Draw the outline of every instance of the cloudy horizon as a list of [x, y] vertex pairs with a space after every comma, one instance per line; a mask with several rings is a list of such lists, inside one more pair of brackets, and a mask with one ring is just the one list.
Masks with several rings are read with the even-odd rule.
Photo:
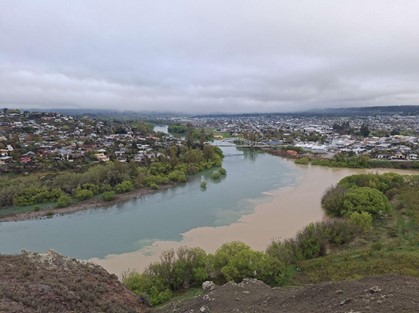
[[419, 104], [419, 1], [361, 0], [346, 1], [236, 0], [180, 0], [176, 1], [148, 0], [69, 0], [0, 0], [0, 107], [43, 108], [70, 108], [203, 113], [220, 112], [286, 112], [321, 108]]

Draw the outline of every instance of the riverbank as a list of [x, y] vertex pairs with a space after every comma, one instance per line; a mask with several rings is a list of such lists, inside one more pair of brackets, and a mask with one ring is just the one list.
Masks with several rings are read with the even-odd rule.
[[255, 203], [255, 210], [250, 214], [242, 216], [239, 221], [227, 226], [213, 227], [199, 227], [182, 234], [182, 241], [158, 241], [137, 251], [115, 255], [110, 255], [102, 259], [95, 258], [90, 260], [120, 277], [124, 272], [130, 269], [142, 271], [151, 263], [159, 259], [160, 254], [165, 250], [182, 246], [201, 247], [208, 253], [212, 253], [224, 243], [237, 240], [245, 242], [255, 250], [264, 250], [273, 239], [280, 239], [289, 238], [293, 236], [306, 225], [312, 222], [321, 221], [325, 216], [320, 204], [323, 193], [329, 187], [339, 182], [342, 178], [353, 174], [364, 173], [375, 173], [396, 172], [402, 174], [413, 174], [417, 172], [386, 169], [353, 169], [331, 168], [316, 166], [295, 165], [301, 173], [301, 178], [295, 186], [282, 188], [269, 192], [266, 199]]
[[148, 187], [146, 187], [117, 195], [114, 200], [110, 201], [105, 201], [100, 198], [96, 198], [87, 200], [67, 207], [61, 208], [55, 208], [52, 210], [43, 210], [26, 212], [0, 217], [0, 222], [12, 222], [28, 220], [34, 219], [49, 218], [53, 217], [55, 215], [65, 215], [96, 208], [101, 207], [109, 207], [142, 197], [160, 192], [176, 186], [176, 185], [180, 183], [170, 183], [165, 185], [159, 186], [159, 189], [155, 189]]
[[304, 165], [313, 165], [337, 168], [369, 169], [380, 169], [382, 168], [400, 170], [406, 170], [419, 171], [419, 161], [415, 160], [397, 159], [375, 159], [365, 155], [357, 155], [351, 156], [343, 154], [338, 154], [330, 158], [325, 158], [319, 155], [310, 154], [304, 153], [303, 149], [290, 147], [290, 150], [278, 150], [266, 149], [265, 151], [270, 154], [284, 158], [293, 160], [295, 164]]

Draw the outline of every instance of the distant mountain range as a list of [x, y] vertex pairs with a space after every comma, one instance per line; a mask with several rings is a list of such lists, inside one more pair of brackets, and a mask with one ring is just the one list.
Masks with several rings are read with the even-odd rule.
[[154, 119], [161, 119], [185, 116], [204, 117], [229, 117], [274, 116], [345, 116], [357, 116], [380, 115], [392, 115], [415, 116], [419, 116], [419, 105], [415, 106], [383, 106], [361, 107], [339, 108], [316, 109], [299, 112], [295, 112], [283, 113], [279, 112], [263, 113], [221, 113], [199, 114], [178, 113], [174, 112], [132, 111], [102, 110], [98, 109], [62, 109], [58, 108], [44, 109], [31, 109], [27, 111], [48, 112], [57, 112], [62, 114], [78, 116], [83, 115], [94, 117], [109, 118], [117, 117], [127, 119], [133, 118]]
[[419, 105], [417, 106], [384, 106], [362, 107], [340, 108], [333, 108], [320, 110], [316, 110], [305, 112], [306, 113], [317, 115], [342, 115], [346, 116], [361, 115], [396, 115], [419, 116]]
[[341, 108], [337, 108], [317, 109], [298, 112], [280, 113], [248, 113], [228, 114], [224, 113], [214, 114], [210, 114], [196, 115], [202, 117], [231, 117], [235, 116], [240, 117], [263, 116], [343, 116], [358, 116], [381, 115], [392, 115], [415, 116], [419, 116], [419, 105], [417, 106], [384, 106], [362, 107]]

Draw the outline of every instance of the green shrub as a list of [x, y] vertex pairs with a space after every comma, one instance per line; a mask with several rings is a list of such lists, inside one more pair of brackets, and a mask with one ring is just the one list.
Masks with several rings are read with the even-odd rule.
[[297, 234], [295, 238], [296, 248], [296, 252], [295, 257], [297, 260], [314, 258], [325, 254], [325, 245], [326, 241], [322, 238], [321, 234], [315, 224], [310, 224], [299, 232]]
[[347, 188], [356, 187], [368, 187], [377, 189], [384, 193], [391, 189], [396, 188], [400, 186], [404, 183], [404, 176], [394, 173], [386, 173], [381, 175], [373, 174], [360, 174], [348, 176], [342, 179], [338, 184]]
[[202, 181], [200, 185], [201, 187], [201, 189], [206, 189], [207, 187], [207, 181]]
[[217, 172], [212, 173], [211, 177], [213, 180], [217, 180], [221, 178], [221, 174], [217, 171]]
[[278, 259], [282, 261], [287, 265], [291, 264], [296, 261], [295, 260], [295, 253], [296, 247], [295, 240], [293, 239], [287, 239], [283, 241], [274, 240], [268, 246], [266, 250], [266, 254], [274, 258]]
[[134, 189], [134, 185], [131, 181], [127, 180], [126, 180], [122, 182], [121, 183], [116, 185], [115, 189], [117, 193], [123, 193], [128, 192]]
[[367, 212], [360, 212], [362, 213], [356, 212], [352, 212], [349, 216], [349, 218], [350, 222], [358, 226], [364, 231], [370, 230], [372, 228], [372, 224], [373, 218], [371, 214]]
[[146, 271], [148, 274], [157, 276], [163, 279], [164, 284], [172, 290], [174, 291], [183, 290], [189, 288], [190, 286], [200, 284], [207, 279], [208, 275], [206, 269], [206, 253], [201, 248], [194, 248], [180, 247], [176, 252], [172, 249], [163, 252], [160, 258], [160, 261], [151, 264]]
[[185, 172], [180, 170], [174, 170], [168, 174], [168, 178], [170, 181], [177, 182], [186, 182], [187, 180], [187, 178]]
[[358, 225], [355, 225], [344, 219], [333, 219], [317, 223], [310, 224], [301, 230], [294, 238], [288, 239], [282, 242], [278, 241], [273, 241], [268, 247], [266, 251], [267, 254], [282, 261], [286, 264], [291, 264], [301, 260], [316, 258], [327, 254], [327, 250], [330, 245], [341, 246], [350, 242], [362, 231]]
[[379, 190], [368, 187], [354, 187], [350, 189], [345, 193], [341, 214], [344, 215], [349, 215], [354, 212], [367, 212], [374, 216], [381, 215], [385, 214], [390, 212], [391, 207], [390, 203], [383, 193], [382, 194]]
[[172, 291], [164, 284], [163, 279], [155, 275], [145, 274], [146, 273], [141, 274], [136, 272], [131, 272], [124, 275], [123, 278], [123, 283], [132, 291], [136, 294], [142, 296], [148, 300], [150, 304], [154, 305], [158, 305], [167, 301], [173, 296]]
[[60, 188], [55, 188], [50, 190], [46, 187], [37, 188], [37, 187], [30, 186], [18, 191], [19, 193], [14, 200], [14, 204], [20, 206], [25, 206], [43, 203], [56, 201], [63, 193]]
[[227, 172], [224, 168], [220, 168], [218, 171], [221, 176], [225, 176], [227, 173]]
[[57, 208], [61, 208], [66, 207], [71, 204], [72, 200], [73, 199], [69, 196], [67, 195], [63, 195], [58, 198], [56, 205]]
[[107, 191], [102, 194], [102, 199], [105, 201], [111, 201], [115, 199], [115, 192], [111, 191]]
[[295, 164], [306, 165], [308, 165], [310, 162], [309, 158], [305, 157], [297, 159], [294, 160]]
[[245, 278], [256, 278], [270, 284], [277, 285], [283, 281], [285, 270], [285, 264], [279, 259], [272, 258], [271, 256], [258, 251], [254, 251], [247, 245], [241, 242], [231, 242], [223, 245], [217, 250], [212, 259], [212, 274], [220, 284], [230, 281], [240, 282]]
[[152, 183], [152, 185], [151, 183], [149, 187], [155, 190], [158, 190], [159, 188], [159, 187], [156, 183]]
[[322, 198], [321, 203], [323, 208], [325, 209], [327, 214], [331, 216], [341, 216], [342, 214], [343, 203], [347, 189], [339, 185], [337, 185], [337, 186], [329, 188], [326, 191]]
[[84, 201], [82, 200], [86, 200], [92, 197], [93, 197], [93, 192], [91, 190], [79, 189], [80, 188], [76, 189], [75, 197], [79, 200]]

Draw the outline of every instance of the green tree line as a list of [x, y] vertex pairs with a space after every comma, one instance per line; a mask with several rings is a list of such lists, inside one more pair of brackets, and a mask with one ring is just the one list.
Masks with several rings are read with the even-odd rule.
[[67, 206], [75, 201], [83, 201], [99, 195], [106, 201], [112, 200], [117, 193], [124, 193], [138, 188], [149, 187], [157, 189], [162, 185], [174, 182], [186, 182], [187, 176], [215, 166], [221, 166], [223, 155], [219, 148], [209, 145], [204, 145], [202, 149], [181, 147], [172, 145], [160, 158], [158, 162], [140, 166], [136, 162], [122, 163], [116, 161], [92, 166], [82, 173], [69, 171], [56, 173], [35, 173], [20, 177], [4, 176], [0, 182], [0, 208], [36, 205], [46, 203], [53, 203], [59, 207]]

